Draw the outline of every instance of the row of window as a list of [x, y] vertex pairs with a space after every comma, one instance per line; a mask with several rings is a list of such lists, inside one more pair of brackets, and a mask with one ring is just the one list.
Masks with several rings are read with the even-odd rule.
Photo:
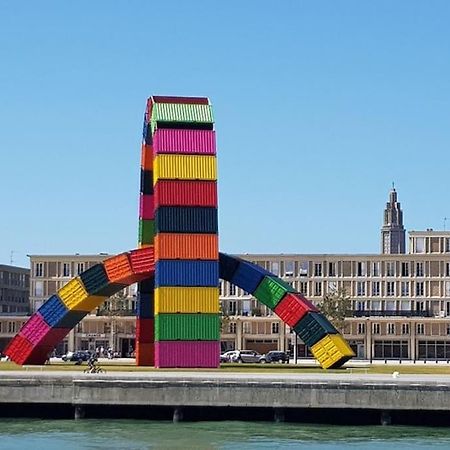
[[[278, 334], [280, 330], [280, 326], [279, 322], [272, 322], [271, 325], [271, 333], [274, 334]], [[236, 334], [237, 326], [236, 322], [230, 322], [228, 325], [228, 332], [232, 334]], [[249, 322], [243, 322], [243, 333], [248, 334], [252, 333], [251, 332], [251, 323]]]
[[0, 284], [4, 285], [20, 287], [25, 288], [27, 288], [27, 275], [23, 273], [10, 272], [4, 271], [0, 271]]
[[[60, 276], [65, 277], [70, 277], [72, 276], [71, 271], [71, 263], [62, 263]], [[44, 263], [40, 262], [42, 263], [35, 263], [34, 266], [34, 273], [35, 277], [43, 277], [44, 275]], [[75, 276], [76, 276], [82, 273], [85, 269], [85, 263], [77, 263], [76, 266], [76, 271]]]
[[[386, 330], [386, 334], [396, 335], [397, 326], [401, 325], [401, 335], [410, 335], [410, 324], [408, 323], [399, 324], [393, 323], [387, 323]], [[372, 323], [372, 334], [377, 335], [381, 334], [381, 323]], [[416, 334], [421, 335], [425, 334], [425, 324], [421, 323], [416, 323]], [[358, 323], [357, 330], [358, 334], [366, 334], [366, 323]], [[450, 324], [448, 324], [446, 330], [448, 335], [450, 335]]]

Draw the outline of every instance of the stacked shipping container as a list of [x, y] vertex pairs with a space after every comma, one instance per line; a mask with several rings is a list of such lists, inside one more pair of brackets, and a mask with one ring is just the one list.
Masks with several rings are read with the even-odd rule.
[[150, 126], [152, 130], [155, 221], [155, 366], [160, 367], [217, 367], [219, 363], [220, 344], [219, 297], [217, 202], [217, 172], [215, 136], [211, 106], [207, 98], [151, 97]]
[[[97, 307], [109, 296], [119, 291], [130, 284], [144, 280], [154, 275], [154, 256], [153, 247], [148, 247], [106, 259], [102, 264], [96, 264], [68, 283], [60, 289], [57, 294], [51, 296], [23, 326], [6, 348], [5, 353], [13, 361], [19, 364], [43, 364], [53, 349], [85, 315]], [[150, 332], [153, 336], [153, 328]]]

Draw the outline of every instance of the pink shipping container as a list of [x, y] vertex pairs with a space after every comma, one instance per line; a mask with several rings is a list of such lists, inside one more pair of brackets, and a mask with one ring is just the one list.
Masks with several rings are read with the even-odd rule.
[[140, 197], [140, 210], [139, 215], [140, 219], [145, 219], [143, 220], [151, 219], [149, 220], [154, 219], [154, 211], [155, 213], [154, 204], [154, 197], [153, 195], [149, 195], [141, 194]]
[[39, 313], [35, 313], [23, 326], [20, 331], [19, 334], [27, 339], [34, 346], [40, 343], [50, 329], [50, 326], [47, 324]]
[[208, 368], [217, 368], [220, 364], [220, 341], [161, 341], [155, 343], [155, 367], [162, 368], [197, 368], [201, 367]]
[[153, 136], [153, 148], [155, 154], [164, 153], [192, 154], [209, 155], [216, 155], [216, 144], [215, 131], [205, 130], [162, 129], [158, 129]]

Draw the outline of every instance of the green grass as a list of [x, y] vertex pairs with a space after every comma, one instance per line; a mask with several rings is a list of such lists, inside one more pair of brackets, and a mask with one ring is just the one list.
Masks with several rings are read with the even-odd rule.
[[[395, 370], [401, 374], [427, 374], [434, 375], [441, 374], [450, 375], [450, 366], [436, 365], [431, 363], [426, 365], [388, 365], [368, 365], [363, 367], [356, 365], [349, 365], [349, 370], [345, 368], [341, 369], [324, 370], [318, 367], [282, 364], [222, 364], [219, 369], [161, 369], [165, 371], [195, 371], [220, 372], [225, 374], [232, 373], [264, 373], [321, 374], [340, 374], [351, 373], [356, 375], [361, 374], [392, 374]], [[23, 367], [11, 362], [0, 362], [0, 372], [15, 370], [28, 371], [35, 367], [44, 371], [70, 371], [83, 372], [86, 368], [88, 364], [76, 365], [73, 363], [58, 362], [42, 366], [27, 366]], [[150, 367], [136, 367], [132, 361], [129, 363], [103, 363], [99, 365], [108, 372], [152, 372], [161, 370]]]

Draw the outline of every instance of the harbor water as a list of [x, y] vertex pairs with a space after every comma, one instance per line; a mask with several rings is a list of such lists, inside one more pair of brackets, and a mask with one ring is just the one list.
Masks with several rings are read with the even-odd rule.
[[241, 421], [189, 422], [174, 423], [166, 421], [86, 419], [82, 420], [0, 419], [0, 449], [5, 450], [57, 450], [108, 449], [112, 450], [175, 449], [225, 449], [229, 450], [254, 449], [294, 449], [299, 448], [318, 449], [381, 449], [385, 450], [407, 448], [422, 449], [435, 448], [450, 449], [450, 428], [413, 427], [409, 426], [347, 426], [302, 424], [296, 423], [246, 422]]

